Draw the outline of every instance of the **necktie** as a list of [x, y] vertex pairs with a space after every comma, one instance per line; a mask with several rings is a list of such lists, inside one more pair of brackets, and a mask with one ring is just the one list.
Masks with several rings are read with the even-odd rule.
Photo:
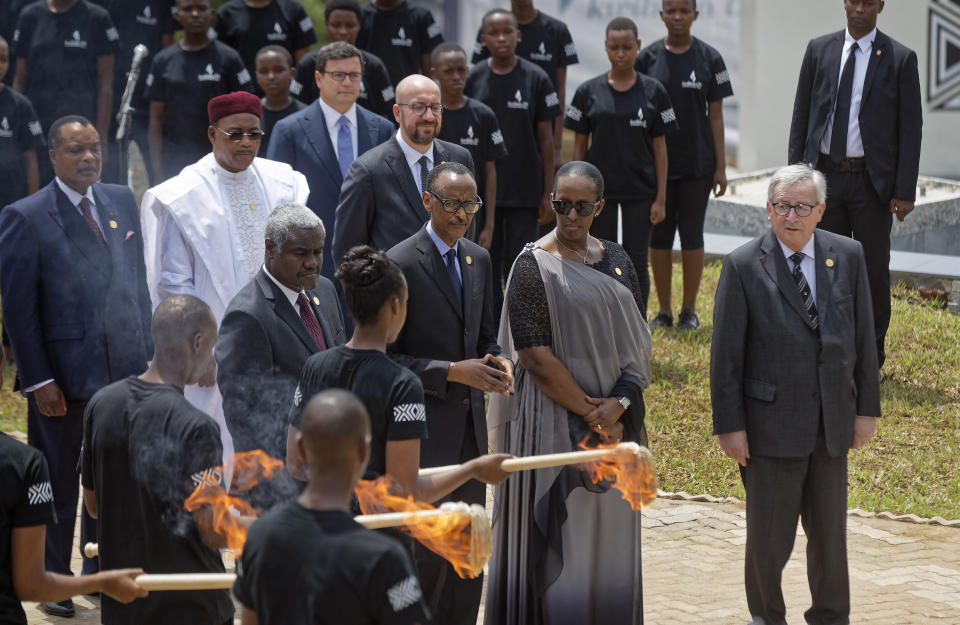
[[91, 201], [86, 197], [82, 197], [78, 205], [84, 218], [92, 232], [103, 246], [107, 248], [107, 243], [101, 231], [92, 215], [91, 208]]
[[309, 304], [308, 300], [303, 292], [298, 294], [297, 302], [301, 319], [321, 352], [327, 348], [320, 325]]
[[803, 303], [814, 328], [818, 330], [819, 324], [818, 314], [809, 285], [801, 269], [800, 265], [805, 255], [801, 252], [796, 252], [789, 257], [794, 264], [792, 276], [800, 293]]
[[457, 270], [457, 261], [458, 263], [456, 252], [453, 248], [444, 253], [445, 263], [455, 291], [459, 300], [462, 304], [462, 285]]
[[848, 130], [853, 87], [854, 70], [856, 63], [856, 54], [859, 50], [859, 45], [855, 43], [851, 48], [843, 69], [837, 93], [836, 105], [834, 114], [829, 156], [832, 161], [839, 162], [846, 158]]
[[429, 158], [424, 154], [418, 161], [420, 168], [420, 190], [421, 194], [426, 190], [427, 186], [427, 177], [429, 172], [428, 168], [428, 164]]
[[351, 133], [348, 118], [342, 114], [338, 121], [337, 152], [339, 166], [342, 177], [346, 176], [349, 167], [353, 159], [353, 147]]

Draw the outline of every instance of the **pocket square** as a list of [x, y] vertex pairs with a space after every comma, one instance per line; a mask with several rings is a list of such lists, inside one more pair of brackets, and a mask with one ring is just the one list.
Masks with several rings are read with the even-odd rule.
[[124, 241], [128, 240], [134, 236], [135, 232], [131, 230], [126, 232]]

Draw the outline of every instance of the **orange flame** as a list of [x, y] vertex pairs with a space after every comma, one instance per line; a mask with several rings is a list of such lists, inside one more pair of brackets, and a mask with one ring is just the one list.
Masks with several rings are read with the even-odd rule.
[[[598, 484], [602, 481], [606, 481], [623, 494], [622, 498], [628, 502], [633, 510], [638, 510], [650, 504], [657, 497], [656, 475], [655, 468], [648, 450], [641, 448], [644, 452], [638, 455], [625, 450], [610, 458], [583, 464], [579, 467], [586, 472], [594, 483]], [[600, 443], [592, 447], [587, 445], [588, 436], [578, 444], [583, 450], [616, 448], [617, 444]]]
[[[468, 514], [443, 514], [434, 516], [408, 519], [400, 529], [407, 532], [429, 549], [449, 561], [461, 578], [476, 578], [481, 572], [489, 553], [478, 555], [471, 532], [480, 530], [473, 527], [472, 517]], [[374, 480], [360, 480], [355, 491], [361, 510], [365, 514], [375, 514], [387, 512], [414, 512], [437, 509], [430, 504], [414, 500], [412, 496], [395, 495], [391, 491], [398, 490], [395, 482], [388, 476], [382, 476]]]
[[[248, 526], [240, 517], [258, 517], [260, 512], [243, 499], [233, 496], [226, 492], [220, 480], [212, 478], [202, 481], [184, 503], [184, 507], [189, 513], [207, 508], [201, 519], [202, 528], [222, 537], [228, 549], [234, 551], [237, 556], [241, 555], [247, 534]], [[269, 457], [262, 449], [247, 452], [238, 452], [232, 456], [233, 474], [231, 485], [231, 492], [247, 492], [257, 484], [261, 478], [272, 478], [284, 465], [283, 461]], [[218, 475], [222, 475], [224, 467], [217, 467], [215, 471]]]

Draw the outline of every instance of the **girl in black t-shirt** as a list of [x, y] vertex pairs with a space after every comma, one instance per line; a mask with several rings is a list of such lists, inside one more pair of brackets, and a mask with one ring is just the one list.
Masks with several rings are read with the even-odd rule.
[[408, 295], [406, 281], [399, 266], [384, 253], [367, 246], [356, 246], [345, 255], [335, 274], [343, 286], [347, 305], [356, 325], [353, 335], [346, 344], [314, 354], [306, 361], [301, 374], [290, 415], [290, 432], [287, 445], [287, 464], [293, 477], [303, 478], [303, 461], [294, 442], [303, 408], [315, 394], [328, 388], [343, 388], [356, 394], [367, 408], [371, 423], [371, 450], [366, 479], [372, 479], [385, 474], [394, 479], [401, 490], [421, 501], [436, 501], [472, 478], [488, 483], [499, 483], [508, 476], [499, 467], [507, 455], [483, 455], [447, 472], [427, 477], [419, 477], [420, 441], [428, 435], [422, 383], [413, 372], [395, 363], [386, 356], [386, 346], [397, 339], [406, 318]]
[[664, 220], [667, 179], [667, 151], [665, 135], [677, 129], [674, 111], [665, 89], [657, 80], [638, 74], [633, 66], [639, 47], [636, 23], [622, 16], [611, 21], [606, 28], [605, 47], [611, 66], [610, 70], [582, 84], [577, 90], [567, 110], [565, 126], [576, 133], [573, 155], [575, 161], [584, 160], [596, 166], [602, 173], [606, 186], [607, 209], [594, 219], [593, 232], [598, 238], [617, 241], [617, 216], [622, 218], [622, 244], [637, 271], [642, 295], [641, 311], [645, 317], [650, 284], [647, 268], [648, 249], [653, 225]]
[[664, 0], [660, 14], [667, 28], [667, 35], [641, 51], [635, 64], [637, 70], [660, 81], [665, 87], [676, 112], [680, 130], [667, 139], [669, 162], [665, 220], [654, 227], [650, 247], [650, 260], [660, 308], [650, 327], [671, 326], [673, 322], [671, 295], [672, 250], [675, 233], [679, 230], [682, 253], [683, 277], [683, 300], [677, 324], [677, 329], [696, 329], [699, 325], [695, 307], [703, 266], [704, 251], [703, 230], [706, 207], [711, 189], [717, 197], [724, 194], [727, 186], [722, 99], [733, 94], [728, 73], [721, 55], [712, 47], [691, 36], [690, 29], [697, 17], [696, 0]]
[[262, 130], [267, 134], [261, 144], [258, 156], [265, 157], [270, 136], [276, 123], [282, 119], [303, 109], [307, 106], [291, 96], [290, 87], [294, 74], [293, 58], [288, 50], [277, 44], [263, 47], [257, 54], [255, 62], [256, 70], [256, 80], [264, 95], [261, 99], [263, 110]]

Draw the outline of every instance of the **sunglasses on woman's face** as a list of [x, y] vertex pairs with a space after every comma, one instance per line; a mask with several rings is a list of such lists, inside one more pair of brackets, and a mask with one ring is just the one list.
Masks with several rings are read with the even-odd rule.
[[575, 203], [568, 200], [555, 200], [551, 200], [555, 212], [564, 216], [568, 215], [572, 209], [576, 209], [579, 216], [586, 217], [593, 213], [597, 206], [601, 203], [602, 199], [595, 202], [591, 202], [583, 201]]

